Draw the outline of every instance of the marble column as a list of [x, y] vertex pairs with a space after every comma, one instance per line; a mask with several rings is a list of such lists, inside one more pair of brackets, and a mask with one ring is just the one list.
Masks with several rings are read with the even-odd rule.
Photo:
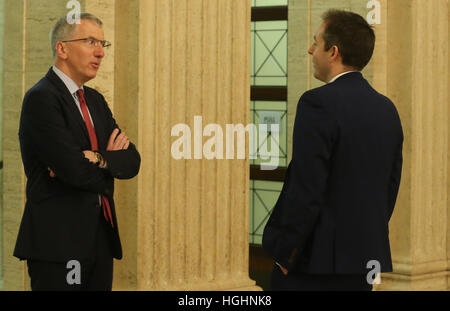
[[[248, 276], [249, 160], [209, 160], [205, 159], [175, 160], [171, 155], [171, 144], [176, 137], [171, 138], [171, 129], [175, 124], [182, 123], [188, 124], [192, 132], [192, 143], [199, 128], [194, 129], [194, 116], [201, 116], [203, 125], [217, 123], [224, 131], [227, 123], [246, 125], [249, 121], [250, 49], [250, 1], [188, 0], [165, 1], [149, 0], [140, 2], [139, 35], [139, 148], [143, 155], [142, 168], [138, 183], [137, 244], [137, 289], [148, 290], [195, 290], [256, 289]], [[196, 147], [192, 145], [192, 157]]]
[[382, 274], [382, 283], [376, 288], [383, 290], [448, 290], [450, 248], [450, 217], [448, 201], [449, 183], [449, 116], [448, 29], [449, 2], [445, 0], [399, 0], [397, 1], [381, 1], [384, 19], [377, 29], [377, 33], [381, 39], [375, 55], [376, 62], [383, 70], [376, 73], [375, 85], [395, 102], [401, 117], [405, 133], [404, 154], [404, 167], [398, 202], [390, 223], [390, 236], [394, 269], [394, 273]]

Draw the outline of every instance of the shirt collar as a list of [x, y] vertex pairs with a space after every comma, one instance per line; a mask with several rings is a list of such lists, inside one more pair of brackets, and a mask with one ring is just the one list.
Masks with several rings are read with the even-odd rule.
[[[52, 66], [53, 70], [57, 76], [61, 79], [69, 91], [72, 95], [76, 93], [80, 87], [68, 76], [62, 71], [55, 66]], [[84, 86], [81, 86], [81, 88], [84, 92]]]
[[355, 71], [346, 71], [348, 72], [344, 72], [336, 76], [327, 83], [331, 83], [335, 81], [339, 78], [344, 75], [352, 72], [357, 72]]

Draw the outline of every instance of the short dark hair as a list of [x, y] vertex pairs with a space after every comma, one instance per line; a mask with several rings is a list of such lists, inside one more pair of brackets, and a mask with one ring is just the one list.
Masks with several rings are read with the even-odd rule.
[[322, 36], [325, 42], [325, 50], [327, 51], [334, 46], [337, 46], [342, 56], [342, 64], [353, 67], [361, 71], [369, 62], [373, 54], [375, 43], [375, 34], [373, 29], [361, 15], [351, 12], [333, 9], [324, 13], [322, 18], [326, 25], [325, 29]]

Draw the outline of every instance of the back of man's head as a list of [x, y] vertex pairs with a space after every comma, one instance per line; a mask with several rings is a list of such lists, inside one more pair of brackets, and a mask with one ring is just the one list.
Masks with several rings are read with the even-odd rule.
[[369, 62], [373, 54], [375, 43], [375, 34], [372, 28], [363, 17], [355, 13], [333, 9], [324, 13], [322, 18], [326, 25], [326, 27], [322, 36], [325, 43], [325, 50], [328, 51], [332, 46], [337, 46], [342, 56], [342, 61], [343, 65], [349, 66], [361, 71]]
[[[74, 34], [76, 27], [77, 23], [71, 23], [73, 24], [68, 23], [66, 15], [65, 17], [60, 18], [57, 22], [52, 29], [50, 33], [50, 40], [53, 56], [55, 59], [56, 55], [56, 44], [60, 41], [64, 40], [68, 40]], [[80, 13], [80, 20], [88, 20], [102, 28], [103, 24], [101, 20], [95, 16], [89, 13]]]

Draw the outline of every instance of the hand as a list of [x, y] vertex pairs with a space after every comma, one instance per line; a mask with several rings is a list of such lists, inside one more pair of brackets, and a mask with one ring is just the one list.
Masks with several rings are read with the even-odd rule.
[[96, 153], [90, 150], [87, 150], [83, 151], [83, 152], [85, 156], [85, 158], [87, 158], [91, 163], [96, 164], [97, 164], [97, 158], [95, 154]]
[[119, 130], [119, 129], [115, 128], [110, 137], [108, 142], [107, 149], [105, 149], [109, 151], [124, 150], [128, 149], [130, 142], [127, 136], [126, 136], [124, 132], [123, 132], [119, 135], [118, 136]]
[[285, 276], [288, 274], [288, 270], [283, 267], [280, 265], [279, 266], [282, 272]]
[[50, 177], [51, 178], [55, 178], [56, 176], [56, 175], [49, 167], [48, 169]]

